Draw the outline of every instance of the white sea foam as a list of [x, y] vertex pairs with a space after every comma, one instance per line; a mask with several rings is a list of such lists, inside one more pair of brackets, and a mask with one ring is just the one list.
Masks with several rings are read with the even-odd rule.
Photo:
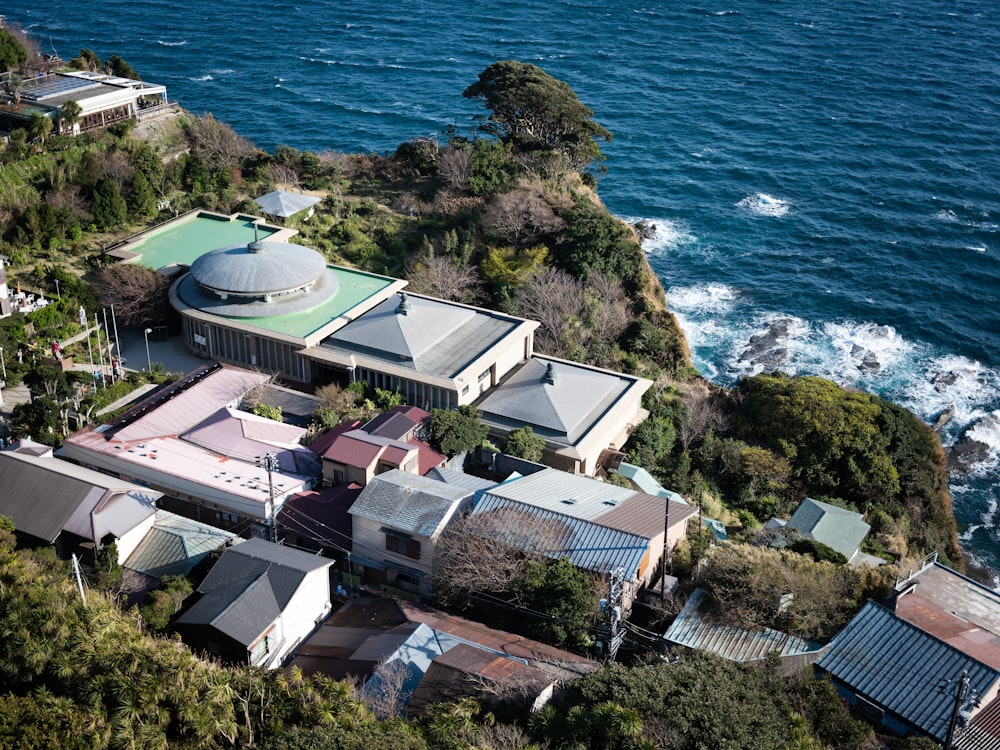
[[215, 79], [211, 74], [206, 74], [201, 76], [188, 78], [189, 80], [199, 82], [210, 81]]
[[698, 238], [692, 234], [686, 224], [682, 221], [670, 219], [658, 219], [634, 217], [629, 217], [622, 219], [633, 226], [643, 225], [649, 232], [650, 236], [643, 239], [642, 244], [643, 249], [647, 254], [656, 255], [679, 247], [696, 243]]
[[785, 216], [790, 209], [789, 201], [778, 198], [765, 193], [756, 193], [747, 196], [738, 202], [736, 205], [758, 215], [776, 217]]
[[168, 47], [177, 47], [186, 45], [189, 41], [185, 40], [174, 42], [169, 42], [162, 40], [157, 40], [157, 44], [161, 46]]
[[943, 221], [952, 222], [958, 222], [959, 218], [955, 211], [948, 209], [943, 209], [933, 214], [935, 218]]
[[833, 366], [847, 379], [853, 380], [866, 373], [875, 373], [897, 364], [913, 350], [913, 345], [898, 335], [894, 328], [869, 322], [861, 323], [847, 322], [829, 322], [823, 325], [823, 332], [841, 359]]
[[732, 309], [734, 301], [738, 298], [739, 294], [735, 288], [719, 283], [704, 284], [686, 287], [671, 287], [667, 293], [668, 303], [672, 309], [681, 312], [703, 314], [707, 313], [724, 314]]

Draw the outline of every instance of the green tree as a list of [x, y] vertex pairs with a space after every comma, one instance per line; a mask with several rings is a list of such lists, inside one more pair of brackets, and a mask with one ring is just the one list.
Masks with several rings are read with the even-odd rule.
[[88, 48], [82, 48], [78, 56], [71, 60], [71, 65], [75, 68], [81, 70], [98, 71], [102, 67], [102, 63], [98, 55]]
[[108, 66], [112, 75], [119, 77], [135, 80], [141, 80], [140, 76], [134, 68], [122, 58], [117, 55], [113, 55], [108, 62]]
[[566, 227], [562, 240], [555, 248], [556, 263], [578, 279], [585, 281], [593, 270], [610, 279], [620, 280], [627, 289], [635, 289], [646, 265], [641, 247], [626, 225], [602, 208], [586, 200], [581, 200], [564, 216]]
[[480, 447], [488, 434], [488, 428], [481, 420], [482, 414], [471, 405], [463, 405], [456, 409], [447, 409], [437, 408], [432, 410], [430, 423], [431, 443], [435, 449], [449, 457], [465, 451], [472, 451]]
[[137, 171], [134, 175], [126, 203], [132, 215], [140, 219], [148, 217], [156, 208], [156, 199], [145, 174], [141, 171]]
[[535, 435], [530, 426], [525, 426], [513, 430], [508, 434], [504, 450], [505, 454], [536, 462], [541, 460], [545, 446], [543, 437]]
[[0, 71], [5, 72], [27, 60], [27, 53], [20, 41], [6, 28], [0, 25]]
[[533, 64], [507, 60], [494, 63], [481, 72], [477, 81], [465, 90], [464, 97], [482, 100], [491, 113], [487, 128], [520, 151], [551, 151], [563, 154], [574, 168], [581, 169], [602, 156], [596, 140], [611, 141], [611, 133], [593, 120], [593, 111], [581, 104], [569, 85], [551, 76]]
[[568, 558], [563, 557], [554, 560], [529, 561], [515, 584], [516, 599], [526, 608], [548, 615], [543, 619], [532, 620], [530, 629], [540, 639], [559, 644], [570, 642], [577, 646], [584, 642], [587, 628], [592, 625], [597, 614], [598, 594], [598, 584], [593, 575], [572, 564]]
[[476, 195], [492, 196], [507, 191], [513, 186], [520, 167], [511, 160], [510, 146], [497, 141], [479, 140], [474, 143], [472, 157], [470, 163], [469, 186]]
[[93, 198], [93, 212], [94, 220], [99, 229], [104, 230], [113, 229], [119, 227], [127, 221], [127, 205], [116, 183], [112, 179], [105, 178], [98, 181], [95, 187]]

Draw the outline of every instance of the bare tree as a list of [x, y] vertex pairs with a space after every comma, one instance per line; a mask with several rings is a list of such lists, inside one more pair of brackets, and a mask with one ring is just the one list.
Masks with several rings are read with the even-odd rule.
[[449, 186], [458, 190], [463, 190], [467, 188], [471, 171], [471, 165], [473, 149], [469, 146], [458, 147], [448, 146], [441, 151], [438, 160], [438, 174], [445, 179]]
[[357, 695], [380, 720], [385, 720], [403, 715], [412, 692], [405, 689], [406, 682], [411, 678], [410, 667], [400, 659], [383, 660], [377, 664], [373, 675], [366, 683], [356, 690]]
[[587, 281], [586, 287], [588, 298], [587, 320], [595, 338], [602, 341], [615, 341], [622, 335], [632, 318], [628, 296], [620, 280], [608, 277], [596, 271], [592, 271]]
[[479, 291], [479, 280], [474, 268], [470, 266], [457, 266], [449, 256], [425, 255], [419, 257], [412, 265], [408, 265], [406, 271], [410, 289], [416, 293], [453, 301], [468, 302], [475, 298]]
[[239, 165], [257, 150], [252, 141], [238, 134], [227, 124], [218, 121], [210, 114], [203, 117], [194, 119], [189, 124], [187, 132], [191, 145], [191, 152], [211, 168], [231, 168]]
[[512, 594], [514, 583], [522, 576], [528, 561], [564, 551], [566, 538], [570, 533], [566, 526], [558, 521], [541, 522], [530, 513], [512, 508], [502, 508], [491, 512], [467, 515], [452, 522], [442, 535], [435, 550], [432, 575], [436, 594], [443, 600], [464, 600], [472, 592]]
[[125, 326], [147, 325], [153, 323], [160, 323], [165, 320], [169, 309], [168, 294], [171, 279], [139, 264], [116, 264], [98, 270], [95, 284], [102, 305], [114, 305], [117, 318]]
[[727, 425], [727, 416], [715, 393], [703, 385], [691, 385], [681, 393], [681, 400], [686, 408], [686, 416], [678, 427], [677, 437], [685, 450], [689, 449], [691, 445], [701, 439], [709, 429], [724, 429]]
[[565, 222], [557, 216], [549, 205], [537, 191], [525, 186], [521, 186], [509, 192], [497, 196], [487, 207], [482, 220], [483, 226], [502, 240], [518, 246], [524, 246], [536, 243], [543, 237], [557, 232], [565, 226]]
[[572, 344], [580, 341], [580, 331], [571, 328], [574, 322], [578, 322], [582, 318], [584, 297], [581, 283], [563, 270], [550, 267], [530, 279], [517, 291], [516, 298], [520, 314], [524, 317], [538, 321], [540, 326], [535, 336], [536, 344], [541, 351], [556, 356], [565, 355]]

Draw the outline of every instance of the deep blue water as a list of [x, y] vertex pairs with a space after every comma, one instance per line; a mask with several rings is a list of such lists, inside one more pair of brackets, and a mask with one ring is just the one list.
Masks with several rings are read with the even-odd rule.
[[[786, 319], [772, 363], [790, 372], [819, 374], [891, 397], [927, 418], [952, 405], [956, 415], [942, 437], [949, 444], [973, 420], [1000, 413], [1000, 22], [991, 4], [966, 0], [829, 0], [823, 3], [780, 0], [705, 0], [699, 4], [577, 1], [401, 2], [388, 6], [364, 0], [224, 4], [192, 0], [179, 7], [166, 0], [53, 1], [4, 11], [66, 59], [88, 46], [103, 58], [118, 54], [194, 113], [210, 112], [268, 150], [281, 144], [317, 151], [388, 152], [408, 138], [443, 133], [450, 124], [468, 133], [482, 107], [460, 96], [482, 69], [497, 59], [529, 60], [567, 82], [613, 134], [599, 192], [620, 217], [653, 221], [659, 233], [646, 247], [690, 340], [697, 365], [709, 377], [725, 384], [766, 365], [741, 358], [750, 336]], [[969, 477], [954, 477], [952, 490], [966, 548], [1000, 571], [997, 506], [1000, 465], [1000, 425], [978, 426], [976, 436], [993, 446], [992, 458]]]

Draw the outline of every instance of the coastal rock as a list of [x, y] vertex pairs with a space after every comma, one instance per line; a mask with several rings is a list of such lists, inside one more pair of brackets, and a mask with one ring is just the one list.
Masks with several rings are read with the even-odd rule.
[[785, 362], [788, 356], [788, 349], [780, 344], [783, 339], [787, 338], [793, 322], [792, 318], [782, 318], [771, 322], [764, 332], [751, 336], [746, 347], [739, 358], [739, 362], [752, 366], [759, 366], [765, 369], [775, 369]]
[[989, 447], [986, 443], [969, 438], [963, 438], [950, 449], [948, 455], [948, 465], [949, 471], [966, 474], [970, 472], [976, 465], [985, 461], [989, 458]]
[[633, 226], [640, 240], [642, 241], [654, 239], [656, 235], [656, 225], [653, 223], [642, 221], [638, 221]]
[[953, 418], [955, 411], [955, 405], [950, 405], [941, 411], [933, 420], [932, 429], [935, 431], [939, 431]]
[[864, 373], [878, 373], [881, 369], [881, 365], [875, 353], [856, 344], [852, 346], [851, 356], [856, 364], [857, 369]]
[[959, 375], [953, 371], [949, 371], [947, 372], [941, 372], [936, 374], [931, 381], [937, 391], [942, 392], [957, 381]]
[[963, 431], [957, 442], [949, 451], [948, 460], [949, 470], [967, 474], [978, 464], [990, 459], [990, 444], [977, 439], [974, 435], [974, 431], [978, 428], [994, 430], [1000, 428], [1000, 417], [995, 414], [990, 414], [969, 424]]

